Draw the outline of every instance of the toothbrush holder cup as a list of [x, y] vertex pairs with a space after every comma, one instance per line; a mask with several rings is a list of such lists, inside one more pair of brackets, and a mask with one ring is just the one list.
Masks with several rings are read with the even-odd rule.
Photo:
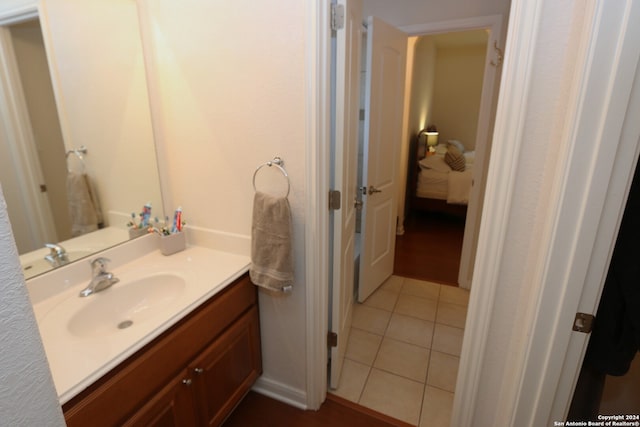
[[147, 228], [130, 228], [128, 229], [129, 235], [129, 239], [132, 239], [148, 234], [149, 232]]
[[159, 236], [159, 245], [161, 253], [166, 256], [182, 251], [186, 248], [186, 241], [184, 232], [179, 232], [164, 236]]

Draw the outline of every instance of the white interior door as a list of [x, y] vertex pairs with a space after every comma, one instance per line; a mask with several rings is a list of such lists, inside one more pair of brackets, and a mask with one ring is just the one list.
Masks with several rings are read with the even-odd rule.
[[365, 96], [365, 112], [364, 137], [365, 145], [363, 161], [363, 186], [366, 192], [363, 198], [360, 271], [359, 276], [358, 301], [362, 302], [378, 288], [393, 272], [397, 215], [397, 183], [399, 167], [399, 153], [401, 144], [407, 44], [407, 34], [374, 17], [369, 17], [367, 29], [367, 54]]
[[335, 100], [334, 177], [333, 188], [341, 192], [341, 208], [333, 212], [333, 247], [332, 305], [330, 330], [338, 335], [337, 344], [331, 348], [331, 364], [329, 386], [334, 389], [338, 387], [351, 324], [354, 289], [355, 257], [354, 255], [356, 214], [355, 202], [357, 189], [358, 136], [360, 57], [362, 30], [362, 0], [339, 0], [338, 4], [344, 7], [344, 27], [336, 32], [336, 72], [335, 83], [336, 95]]

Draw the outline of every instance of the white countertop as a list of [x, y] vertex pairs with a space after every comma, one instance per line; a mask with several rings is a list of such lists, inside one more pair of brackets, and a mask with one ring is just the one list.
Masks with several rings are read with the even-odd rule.
[[[163, 256], [155, 247], [154, 235], [131, 242], [128, 249], [114, 248], [103, 255], [113, 259], [113, 266], [107, 269], [122, 281], [109, 289], [81, 299], [77, 294], [88, 284], [90, 277], [89, 266], [83, 262], [58, 269], [27, 282], [34, 310], [61, 405], [66, 402], [170, 327], [248, 270], [250, 257], [199, 247], [189, 247], [185, 250], [170, 256]], [[176, 274], [185, 279], [186, 286], [176, 298], [155, 312], [127, 328], [83, 337], [73, 334], [69, 328], [69, 319], [73, 313], [67, 313], [67, 307], [81, 308], [83, 304], [88, 304], [119, 286], [126, 286], [127, 280], [133, 277], [142, 277], [161, 273]], [[123, 254], [123, 250], [143, 255], [126, 261], [127, 253]]]

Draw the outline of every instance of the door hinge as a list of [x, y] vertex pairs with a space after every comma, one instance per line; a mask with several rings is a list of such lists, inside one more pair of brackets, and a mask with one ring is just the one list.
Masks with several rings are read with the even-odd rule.
[[336, 190], [330, 190], [329, 193], [329, 210], [339, 210], [341, 207], [341, 195], [340, 191]]
[[578, 332], [589, 333], [592, 331], [593, 323], [595, 319], [593, 315], [585, 313], [580, 313], [576, 313], [572, 329]]
[[333, 332], [330, 331], [329, 333], [328, 331], [327, 342], [328, 347], [337, 347], [338, 340], [338, 336], [337, 333]]
[[338, 4], [331, 4], [331, 30], [336, 31], [344, 28], [344, 5]]
[[47, 192], [47, 186], [44, 184], [40, 184], [40, 191], [43, 193]]

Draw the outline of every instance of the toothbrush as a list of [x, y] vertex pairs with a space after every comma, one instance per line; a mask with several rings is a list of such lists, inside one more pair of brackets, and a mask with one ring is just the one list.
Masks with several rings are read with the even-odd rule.
[[137, 225], [135, 219], [136, 216], [134, 212], [131, 213], [131, 218], [132, 218], [129, 224], [128, 225], [134, 228], [137, 228]]
[[176, 224], [178, 232], [181, 232], [182, 230], [182, 221], [181, 217], [182, 213], [182, 209], [180, 206], [177, 210], [177, 224]]
[[148, 203], [144, 205], [142, 215], [141, 213], [142, 219], [141, 228], [143, 228], [148, 227], [151, 214], [151, 203]]
[[180, 227], [179, 223], [181, 215], [181, 209], [179, 206], [174, 213], [173, 223], [171, 231], [172, 234], [175, 233], [179, 232], [181, 227]]

